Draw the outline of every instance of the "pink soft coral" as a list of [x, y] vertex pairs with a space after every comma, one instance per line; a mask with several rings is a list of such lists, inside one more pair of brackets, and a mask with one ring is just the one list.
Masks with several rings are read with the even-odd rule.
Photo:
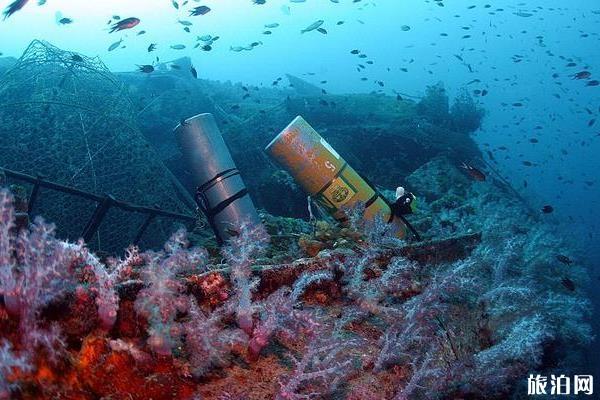
[[184, 284], [175, 276], [179, 271], [196, 267], [206, 261], [206, 252], [201, 249], [184, 249], [187, 244], [184, 231], [177, 231], [165, 246], [165, 252], [148, 252], [144, 255], [150, 260], [141, 273], [146, 287], [140, 291], [135, 303], [135, 310], [146, 319], [150, 325], [148, 343], [152, 350], [161, 355], [170, 355], [173, 348], [180, 343], [180, 337], [183, 332], [181, 324], [175, 321], [177, 314], [187, 311], [190, 302], [184, 291]]
[[223, 250], [223, 254], [231, 268], [231, 276], [235, 292], [235, 299], [237, 303], [236, 310], [236, 314], [238, 326], [248, 334], [252, 334], [253, 324], [252, 317], [253, 311], [251, 305], [251, 285], [250, 281], [251, 273], [251, 266], [254, 261], [265, 249], [269, 241], [268, 235], [262, 225], [253, 225], [245, 223], [237, 230], [238, 234], [230, 239], [227, 246]]

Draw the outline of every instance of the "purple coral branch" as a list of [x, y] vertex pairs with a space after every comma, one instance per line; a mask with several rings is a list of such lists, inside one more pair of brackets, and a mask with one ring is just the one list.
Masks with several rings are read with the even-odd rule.
[[[335, 338], [323, 339], [327, 336], [322, 332], [309, 344], [304, 355], [301, 360], [295, 360], [295, 369], [286, 382], [281, 384], [281, 388], [276, 397], [277, 400], [296, 400], [312, 398], [333, 392], [339, 384], [350, 373], [353, 358], [350, 354], [350, 349], [360, 343], [355, 340], [340, 340]], [[301, 393], [308, 385], [313, 392], [308, 393]]]

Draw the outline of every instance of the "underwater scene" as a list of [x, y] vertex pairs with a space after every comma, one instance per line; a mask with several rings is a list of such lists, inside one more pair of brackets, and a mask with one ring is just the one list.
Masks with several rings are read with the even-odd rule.
[[600, 284], [600, 190], [600, 1], [591, 0], [0, 0], [0, 399], [127, 400], [340, 400], [600, 398], [599, 290]]

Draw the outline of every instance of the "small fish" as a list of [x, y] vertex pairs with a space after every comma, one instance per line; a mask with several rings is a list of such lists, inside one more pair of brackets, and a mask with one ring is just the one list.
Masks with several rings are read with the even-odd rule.
[[133, 28], [139, 24], [141, 22], [140, 19], [134, 17], [130, 17], [120, 21], [114, 24], [111, 28], [110, 33], [112, 33], [116, 31], [119, 31]]
[[172, 4], [175, 9], [179, 9], [179, 4], [174, 0], [172, 2]]
[[562, 263], [567, 265], [571, 265], [573, 262], [569, 257], [562, 254], [557, 254], [556, 257], [557, 260]]
[[591, 86], [589, 87], [595, 86], [599, 86], [600, 84], [600, 82], [597, 80], [593, 80], [588, 82], [587, 81], [586, 86]]
[[591, 72], [587, 71], [581, 71], [572, 75], [571, 76], [572, 79], [587, 79], [591, 76]]
[[401, 28], [402, 31], [408, 31], [412, 28], [410, 26], [406, 25], [402, 25]]
[[138, 71], [143, 73], [147, 73], [148, 74], [154, 72], [154, 66], [152, 65], [146, 64], [148, 65], [138, 65]]
[[115, 42], [109, 46], [108, 51], [110, 52], [116, 49], [120, 46], [123, 41], [122, 37], [119, 41]]
[[57, 24], [65, 25], [72, 24], [74, 22], [73, 19], [65, 17], [62, 18], [60, 18], [57, 22], [59, 23]]
[[196, 78], [197, 80], [198, 75], [197, 71], [193, 65], [192, 67], [191, 65], [190, 70], [191, 73], [195, 80]]
[[200, 6], [196, 7], [190, 11], [190, 16], [197, 16], [204, 15], [211, 11], [211, 8], [203, 5], [204, 6]]
[[463, 162], [460, 168], [464, 169], [471, 177], [473, 180], [480, 181], [484, 181], [486, 180], [486, 176], [483, 172], [476, 168]]
[[273, 29], [279, 27], [279, 23], [268, 23], [270, 24], [265, 24], [264, 27], [269, 29]]
[[186, 46], [182, 44], [178, 44], [174, 45], [171, 45], [170, 48], [176, 50], [182, 50], [186, 48]]
[[152, 43], [148, 46], [147, 51], [148, 52], [152, 52], [157, 49], [157, 45], [158, 44]]
[[317, 29], [323, 25], [324, 21], [325, 20], [318, 20], [316, 21], [307, 27], [302, 30], [301, 29], [301, 33], [304, 33], [312, 31]]
[[317, 31], [321, 33], [326, 35], [328, 33], [326, 29], [322, 28], [317, 28]]
[[360, 53], [360, 50], [356, 49], [355, 49], [350, 52], [350, 53], [354, 55], [356, 55]]
[[138, 36], [143, 35], [147, 32], [144, 30], [142, 30], [138, 32], [137, 35]]
[[11, 4], [7, 6], [3, 13], [4, 17], [4, 20], [11, 16], [16, 12], [22, 9], [28, 2], [28, 0], [16, 0], [11, 3]]
[[570, 291], [575, 291], [576, 287], [574, 282], [569, 278], [567, 277], [565, 277], [561, 279], [561, 283], [564, 287]]
[[178, 23], [184, 26], [192, 26], [193, 24], [192, 22], [185, 20], [178, 20]]
[[554, 208], [550, 205], [544, 205], [541, 209], [542, 212], [546, 214], [549, 214], [553, 212], [554, 210]]

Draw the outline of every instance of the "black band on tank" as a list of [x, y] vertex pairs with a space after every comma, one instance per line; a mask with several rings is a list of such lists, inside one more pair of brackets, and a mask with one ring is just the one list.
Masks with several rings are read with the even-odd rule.
[[197, 188], [197, 192], [203, 192], [218, 182], [224, 179], [241, 174], [236, 168], [232, 168], [222, 171], [206, 182]]
[[380, 195], [376, 192], [365, 204], [365, 209], [371, 206], [376, 201], [379, 196]]
[[235, 194], [228, 198], [224, 200], [215, 206], [207, 210], [208, 216], [213, 217], [222, 211], [235, 201], [243, 197], [248, 194], [246, 187]]

